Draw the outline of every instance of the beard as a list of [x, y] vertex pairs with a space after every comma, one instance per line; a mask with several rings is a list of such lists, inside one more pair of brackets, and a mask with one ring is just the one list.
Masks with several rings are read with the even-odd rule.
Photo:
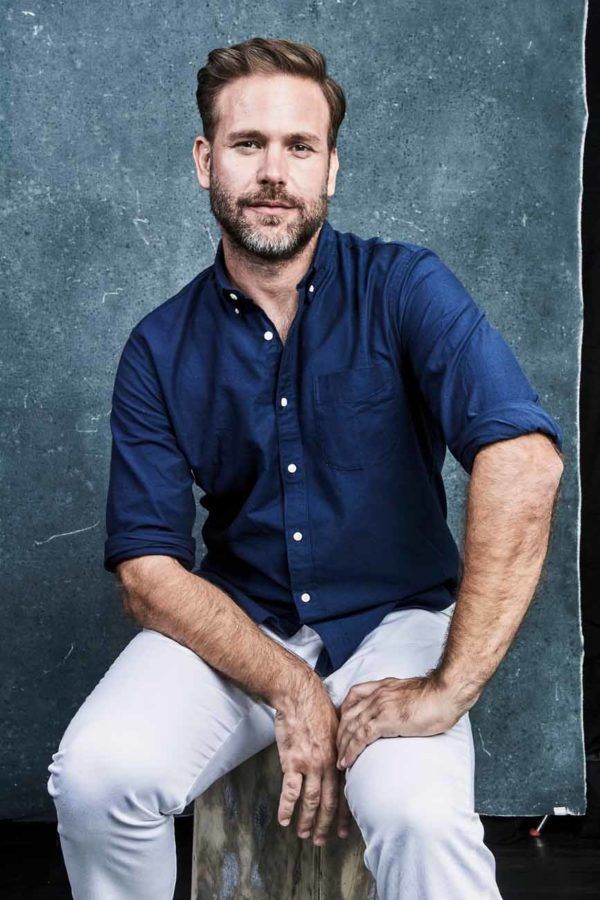
[[[260, 192], [252, 196], [234, 197], [211, 172], [209, 191], [211, 211], [234, 245], [249, 256], [272, 261], [290, 259], [303, 249], [321, 226], [327, 216], [328, 210], [327, 181], [323, 183], [321, 192], [316, 200], [308, 204], [282, 192], [276, 193], [272, 190]], [[295, 207], [295, 212], [249, 213], [244, 209], [261, 201], [278, 202]]]

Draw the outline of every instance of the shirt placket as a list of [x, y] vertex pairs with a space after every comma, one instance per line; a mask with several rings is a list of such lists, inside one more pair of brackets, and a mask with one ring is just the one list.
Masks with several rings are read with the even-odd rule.
[[323, 614], [323, 609], [315, 590], [314, 565], [309, 525], [307, 487], [299, 411], [298, 341], [299, 325], [307, 301], [315, 297], [316, 285], [308, 279], [304, 285], [297, 285], [299, 305], [286, 339], [283, 343], [275, 326], [265, 311], [250, 298], [230, 286], [224, 288], [230, 302], [234, 301], [234, 312], [239, 315], [242, 310], [255, 316], [250, 318], [264, 341], [267, 356], [273, 355], [273, 370], [276, 374], [275, 401], [275, 421], [279, 451], [279, 461], [283, 494], [283, 515], [287, 558], [292, 597], [301, 621], [309, 622]]
[[[299, 293], [299, 306], [284, 344], [274, 328], [270, 339], [274, 341], [273, 351], [281, 353], [276, 379], [275, 402], [276, 406], [275, 417], [279, 449], [279, 461], [283, 494], [283, 511], [286, 548], [292, 595], [301, 621], [310, 621], [319, 613], [319, 601], [315, 590], [313, 561], [309, 521], [306, 473], [304, 463], [304, 454], [299, 411], [298, 343], [299, 323], [304, 311], [305, 297], [302, 289]], [[314, 294], [315, 287], [311, 282], [304, 290]]]

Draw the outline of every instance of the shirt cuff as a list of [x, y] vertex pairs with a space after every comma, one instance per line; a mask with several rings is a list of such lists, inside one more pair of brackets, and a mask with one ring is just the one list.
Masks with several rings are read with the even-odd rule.
[[163, 533], [138, 531], [134, 534], [125, 532], [116, 534], [108, 538], [105, 543], [104, 562], [104, 568], [110, 572], [115, 572], [117, 564], [125, 559], [149, 555], [166, 555], [178, 558], [186, 569], [191, 570], [195, 562], [196, 540], [188, 535], [169, 532]]
[[475, 456], [478, 450], [485, 445], [498, 441], [515, 438], [524, 434], [541, 431], [553, 439], [561, 452], [563, 448], [563, 435], [558, 423], [540, 405], [533, 401], [521, 401], [501, 405], [481, 413], [471, 420], [450, 449], [466, 471], [471, 474]]

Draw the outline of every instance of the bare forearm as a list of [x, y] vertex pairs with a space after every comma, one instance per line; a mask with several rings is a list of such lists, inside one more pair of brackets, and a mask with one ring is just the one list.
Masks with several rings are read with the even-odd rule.
[[474, 704], [506, 653], [526, 613], [538, 583], [547, 551], [551, 525], [563, 465], [542, 434], [531, 434], [515, 440], [493, 444], [481, 450], [475, 460], [468, 493], [463, 573], [444, 651], [436, 672], [437, 680], [447, 691], [460, 713], [465, 712]]
[[284, 708], [288, 700], [310, 680], [320, 679], [303, 660], [266, 635], [242, 609], [224, 592], [203, 578], [188, 571], [170, 556], [157, 556], [130, 560], [119, 568], [126, 612], [143, 626], [159, 631], [191, 649], [210, 665], [236, 682], [249, 693], [263, 699], [275, 708]]

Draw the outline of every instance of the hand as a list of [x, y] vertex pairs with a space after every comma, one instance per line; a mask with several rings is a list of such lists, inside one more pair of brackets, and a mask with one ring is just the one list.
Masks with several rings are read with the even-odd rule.
[[340, 707], [340, 721], [337, 737], [338, 758], [337, 765], [340, 769], [351, 766], [366, 746], [380, 737], [409, 736], [429, 736], [444, 732], [454, 725], [462, 714], [432, 675], [402, 679], [391, 677], [356, 684], [350, 690]]
[[300, 838], [310, 837], [313, 828], [313, 843], [320, 846], [325, 843], [333, 818], [338, 810], [338, 837], [346, 837], [349, 829], [350, 814], [344, 792], [345, 775], [336, 769], [336, 736], [338, 728], [338, 713], [320, 679], [313, 675], [304, 678], [282, 703], [276, 705], [275, 732], [283, 775], [282, 789], [278, 811], [278, 821], [285, 826], [290, 822], [296, 803], [300, 799], [297, 832]]

